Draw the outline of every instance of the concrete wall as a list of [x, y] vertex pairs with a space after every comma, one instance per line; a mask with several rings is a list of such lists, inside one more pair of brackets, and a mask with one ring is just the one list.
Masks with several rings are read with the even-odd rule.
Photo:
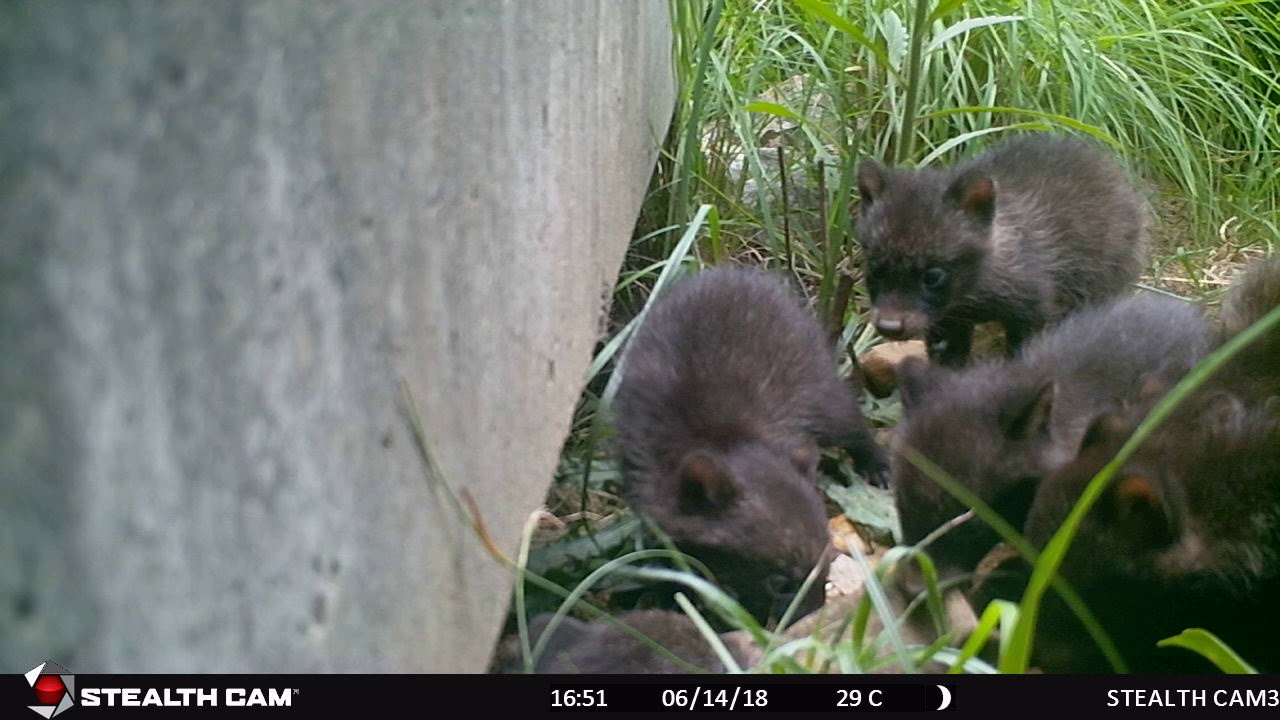
[[667, 5], [656, 1], [185, 2], [25, 2], [0, 6], [0, 547], [0, 672], [22, 672], [48, 658], [76, 672], [356, 671], [483, 672], [509, 600], [512, 573], [491, 560], [420, 461], [398, 397], [401, 378], [413, 390], [443, 480], [472, 493], [500, 547], [513, 553], [523, 520], [545, 493], [673, 102]]

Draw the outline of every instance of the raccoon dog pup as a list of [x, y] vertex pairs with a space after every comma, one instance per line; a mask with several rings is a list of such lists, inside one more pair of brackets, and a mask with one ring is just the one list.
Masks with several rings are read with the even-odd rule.
[[[1060, 569], [1110, 633], [1134, 672], [1182, 672], [1214, 670], [1196, 654], [1177, 648], [1157, 648], [1156, 642], [1190, 627], [1202, 627], [1218, 635], [1263, 672], [1280, 671], [1280, 625], [1274, 620], [1280, 598], [1280, 400], [1277, 396], [1280, 368], [1276, 353], [1280, 332], [1274, 329], [1238, 353], [1153, 432], [1118, 471], [1084, 519]], [[1090, 426], [1077, 458], [1045, 482], [1029, 513], [1024, 533], [1032, 544], [1042, 548], [1057, 530], [1093, 477], [1113, 458], [1158, 399], [1177, 381], [1175, 377], [1160, 377], [1132, 407], [1104, 415]], [[1257, 263], [1230, 287], [1215, 328], [1215, 342], [1225, 342], [1280, 305], [1280, 257]], [[1049, 600], [1037, 639], [1037, 662], [1048, 671], [1094, 672], [1108, 669], [1078, 623], [1054, 598]]]
[[[1132, 672], [1209, 672], [1214, 668], [1192, 651], [1157, 647], [1156, 642], [1196, 626], [1216, 634], [1264, 672], [1280, 671], [1280, 624], [1275, 623], [1275, 609], [1280, 601], [1280, 404], [1249, 402], [1227, 391], [1216, 390], [1198, 395], [1143, 444], [1114, 477], [1081, 524], [1060, 570], [1111, 636]], [[1080, 456], [1045, 482], [1028, 515], [1025, 534], [1034, 546], [1044, 548], [1093, 477], [1113, 458], [1149, 409], [1149, 405], [1102, 417], [1088, 431]], [[1036, 641], [1035, 663], [1048, 672], [1106, 672], [1110, 668], [1074, 616], [1054, 596], [1046, 599]]]
[[994, 320], [1003, 325], [1010, 355], [1033, 333], [1086, 303], [1122, 292], [1136, 279], [1144, 263], [1147, 214], [1144, 203], [1117, 162], [1090, 142], [1064, 137], [1033, 135], [1009, 140], [972, 159], [950, 168], [892, 169], [866, 158], [856, 170], [861, 203], [855, 232], [862, 249], [872, 306], [871, 321], [886, 339], [925, 338], [931, 358], [945, 365], [959, 365], [968, 361], [974, 324]]
[[[681, 549], [703, 560], [755, 615], [764, 619], [786, 605], [789, 590], [826, 558], [829, 542], [824, 502], [814, 480], [820, 445], [837, 444], [849, 448], [860, 471], [873, 478], [883, 477], [888, 462], [872, 437], [850, 384], [839, 378], [832, 349], [810, 309], [773, 274], [723, 266], [682, 281], [655, 302], [627, 348], [614, 407], [617, 447], [632, 506], [655, 521]], [[822, 582], [806, 600], [811, 608], [821, 602]]]
[[[689, 665], [681, 664], [603, 619], [585, 622], [569, 617], [563, 618], [533, 670], [540, 674], [634, 674], [685, 673], [700, 670], [721, 674], [727, 670], [692, 620], [681, 613], [657, 610], [637, 610], [620, 615], [617, 619], [645, 635]], [[745, 668], [754, 663], [759, 653], [741, 633], [729, 633], [720, 637], [737, 662]], [[537, 616], [530, 623], [530, 638], [536, 642], [544, 634], [553, 616], [549, 613]]]
[[[1214, 325], [1217, 342], [1222, 344], [1246, 329], [1280, 304], [1280, 255], [1273, 255], [1251, 264], [1242, 275], [1233, 281], [1224, 299]], [[1236, 354], [1217, 374], [1217, 384], [1229, 386], [1248, 397], [1266, 397], [1280, 394], [1280, 333], [1273, 330]]]
[[[1020, 528], [1042, 479], [1074, 458], [1091, 419], [1140, 395], [1145, 381], [1156, 372], [1178, 378], [1203, 358], [1210, 344], [1210, 327], [1194, 304], [1163, 296], [1145, 295], [1114, 299], [1076, 312], [1028, 343], [1018, 357], [1010, 360], [994, 360], [963, 369], [922, 368], [923, 360], [902, 367], [903, 418], [896, 439], [931, 460], [1007, 519], [1016, 528]], [[967, 508], [902, 456], [895, 459], [894, 484], [904, 542], [913, 544]], [[931, 557], [951, 573], [971, 571], [1000, 538], [985, 522], [976, 517], [939, 538], [930, 549]]]

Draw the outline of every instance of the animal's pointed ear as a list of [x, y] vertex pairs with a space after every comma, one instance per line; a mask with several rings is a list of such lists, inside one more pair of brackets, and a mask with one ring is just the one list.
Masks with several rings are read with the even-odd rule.
[[966, 214], [985, 224], [991, 223], [994, 218], [997, 188], [994, 180], [985, 171], [978, 169], [971, 169], [963, 172], [952, 181], [945, 194], [946, 199]]
[[812, 477], [816, 469], [820, 455], [818, 446], [811, 442], [798, 445], [792, 448], [788, 455], [793, 465], [801, 474], [807, 477]]
[[1127, 421], [1119, 410], [1099, 413], [1090, 420], [1082, 437], [1077, 453], [1108, 443], [1117, 443], [1123, 441], [1133, 429], [1131, 423]]
[[1133, 472], [1118, 476], [1108, 488], [1104, 502], [1111, 522], [1115, 523], [1117, 531], [1132, 544], [1135, 549], [1156, 550], [1167, 546], [1175, 541], [1177, 536], [1175, 525], [1166, 508], [1158, 482], [1145, 474]]
[[1001, 425], [1007, 437], [1017, 440], [1040, 439], [1050, 437], [1052, 411], [1057, 392], [1056, 383], [1050, 378], [1040, 383], [1030, 391], [1013, 398], [1009, 406], [1005, 408], [1000, 417]]
[[883, 192], [888, 180], [889, 170], [874, 159], [866, 158], [859, 162], [856, 174], [856, 179], [861, 202], [859, 210], [864, 211], [872, 205]]
[[1211, 394], [1205, 402], [1201, 416], [1201, 422], [1220, 437], [1232, 437], [1242, 432], [1246, 422], [1246, 410], [1243, 402], [1235, 393], [1220, 391]]
[[694, 451], [685, 457], [679, 470], [679, 507], [682, 512], [703, 515], [721, 511], [729, 507], [736, 500], [739, 491], [729, 471], [721, 459], [711, 453], [703, 451]]
[[900, 360], [895, 369], [903, 409], [909, 412], [926, 402], [933, 389], [937, 387], [940, 381], [940, 371], [933, 370], [928, 362], [921, 357], [910, 356]]

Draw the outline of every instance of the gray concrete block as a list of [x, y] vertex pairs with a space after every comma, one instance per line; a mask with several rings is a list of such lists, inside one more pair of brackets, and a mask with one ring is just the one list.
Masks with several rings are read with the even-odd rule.
[[0, 657], [7, 672], [22, 672], [48, 658], [76, 672], [482, 672], [506, 610], [513, 575], [490, 557], [420, 462], [399, 401], [402, 378], [413, 392], [444, 482], [471, 492], [500, 548], [514, 554], [520, 526], [545, 495], [673, 101], [668, 8], [657, 2], [188, 2], [8, 3], [0, 8], [0, 500]]

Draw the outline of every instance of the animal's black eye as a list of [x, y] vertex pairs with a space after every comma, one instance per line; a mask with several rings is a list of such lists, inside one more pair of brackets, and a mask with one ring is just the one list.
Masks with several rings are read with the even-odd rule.
[[767, 592], [774, 597], [781, 597], [785, 598], [793, 596], [795, 591], [795, 583], [792, 579], [780, 574], [771, 574], [765, 578], [764, 585]]
[[933, 290], [940, 289], [945, 285], [947, 277], [945, 271], [940, 268], [934, 267], [926, 270], [922, 276], [922, 283], [925, 288]]

